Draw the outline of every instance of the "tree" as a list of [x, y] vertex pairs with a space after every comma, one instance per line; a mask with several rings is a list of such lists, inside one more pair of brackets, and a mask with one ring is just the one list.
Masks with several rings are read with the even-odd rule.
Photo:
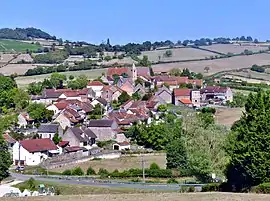
[[207, 65], [204, 69], [204, 72], [205, 70], [207, 74], [208, 73], [210, 69], [209, 65], [208, 67]]
[[56, 146], [57, 145], [59, 144], [60, 141], [61, 143], [62, 139], [59, 135], [59, 134], [58, 130], [57, 130], [53, 138], [54, 139], [52, 139]]
[[[150, 76], [154, 76], [155, 75], [153, 70], [152, 67], [149, 67]], [[270, 45], [269, 48], [270, 50]]]
[[170, 142], [166, 148], [166, 158], [167, 162], [166, 166], [170, 169], [177, 168], [184, 170], [188, 168], [187, 151], [187, 149], [184, 140], [181, 138], [180, 138]]
[[104, 57], [105, 62], [106, 61], [108, 61], [112, 60], [112, 57], [108, 55]]
[[140, 100], [141, 99], [141, 95], [137, 92], [136, 92], [132, 94], [132, 99], [135, 100]]
[[146, 67], [148, 67], [152, 64], [151, 63], [148, 59], [148, 56], [147, 55], [143, 55], [143, 57], [141, 61], [140, 59], [139, 65]]
[[50, 121], [52, 120], [53, 112], [54, 111], [47, 110], [44, 104], [40, 103], [32, 103], [27, 107], [27, 111], [29, 114], [29, 116], [39, 122], [45, 122]]
[[270, 92], [261, 90], [256, 94], [250, 93], [245, 106], [245, 112], [237, 123], [233, 125], [232, 130], [227, 140], [226, 147], [226, 152], [230, 158], [226, 173], [229, 184], [235, 187], [237, 191], [239, 191], [266, 182], [270, 181], [269, 167], [270, 165], [270, 140], [269, 136], [270, 128], [269, 122], [270, 114]]
[[258, 39], [254, 39], [254, 43], [257, 43], [255, 44], [259, 43]]
[[30, 99], [28, 93], [21, 89], [15, 88], [10, 91], [10, 97], [12, 97], [13, 101], [14, 105], [15, 103], [15, 108], [19, 110], [24, 109], [27, 107], [30, 101]]
[[119, 97], [118, 98], [118, 102], [120, 102], [122, 104], [129, 100], [130, 100], [131, 97], [129, 96], [127, 92], [123, 91]]
[[164, 54], [165, 57], [172, 57], [173, 53], [172, 54], [172, 50], [166, 50], [166, 52]]
[[163, 104], [162, 104], [158, 106], [157, 110], [160, 112], [166, 112], [167, 110], [167, 106]]
[[135, 79], [135, 85], [141, 84], [143, 87], [144, 81], [142, 78], [138, 77], [136, 81]]
[[73, 80], [74, 78], [73, 74], [72, 76], [71, 74], [69, 77], [69, 80]]
[[87, 169], [87, 175], [96, 175], [96, 173], [94, 169], [90, 167]]
[[16, 87], [16, 85], [15, 81], [8, 77], [4, 76], [0, 76], [0, 92], [5, 91], [11, 90], [12, 89]]
[[51, 82], [54, 88], [63, 88], [63, 84], [66, 79], [66, 76], [62, 74], [58, 73], [52, 73], [50, 78], [50, 82]]

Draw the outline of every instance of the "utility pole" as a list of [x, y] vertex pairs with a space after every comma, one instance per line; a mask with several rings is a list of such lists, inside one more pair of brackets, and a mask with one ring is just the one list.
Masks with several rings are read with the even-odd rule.
[[142, 171], [143, 171], [143, 183], [145, 183], [145, 161], [143, 155], [141, 155]]

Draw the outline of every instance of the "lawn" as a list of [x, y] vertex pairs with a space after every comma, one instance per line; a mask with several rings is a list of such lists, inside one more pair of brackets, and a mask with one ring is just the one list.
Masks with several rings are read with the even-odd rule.
[[[122, 157], [117, 159], [113, 159], [95, 160], [90, 161], [77, 164], [71, 165], [64, 167], [54, 169], [51, 171], [57, 172], [61, 172], [67, 169], [71, 169], [75, 167], [80, 167], [85, 171], [90, 167], [92, 167], [97, 172], [100, 168], [104, 168], [111, 172], [117, 169], [120, 171], [126, 170], [132, 168], [141, 168], [142, 166], [142, 161], [141, 163], [142, 158], [139, 156], [124, 156]], [[145, 164], [145, 168], [149, 168], [152, 163], [157, 163], [161, 168], [165, 168], [166, 166], [166, 155], [161, 153], [162, 154], [154, 155], [148, 155], [144, 156]]]
[[[134, 189], [129, 188], [109, 187], [104, 187], [87, 185], [71, 184], [63, 184], [55, 182], [47, 182], [36, 180], [33, 182], [38, 190], [38, 185], [43, 184], [44, 184], [46, 188], [54, 187], [60, 194], [61, 195], [79, 195], [98, 194], [109, 194], [128, 193], [144, 193], [149, 192], [147, 193], [153, 192], [152, 190]], [[13, 186], [14, 187], [21, 189], [25, 189], [28, 185], [27, 186], [27, 181], [20, 183]]]
[[[137, 194], [114, 194], [98, 195], [94, 195], [68, 196], [58, 196], [52, 197], [48, 196], [40, 197], [31, 197], [25, 198], [25, 200], [34, 201], [71, 201], [75, 200], [86, 201], [99, 201], [103, 200], [110, 201], [162, 201], [166, 200], [175, 201], [265, 201], [270, 200], [270, 195], [256, 194], [248, 194], [226, 193], [182, 193], [184, 194], [176, 193], [145, 193]], [[22, 201], [22, 198], [2, 198], [1, 200], [5, 201], [18, 200]]]
[[[33, 82], [37, 82], [42, 81], [46, 78], [50, 77], [51, 74], [43, 74], [45, 75], [28, 76], [24, 76], [18, 77], [15, 79], [18, 86], [18, 87], [23, 88], [28, 87], [26, 86]], [[74, 77], [81, 75], [85, 75], [90, 79], [95, 79], [103, 74], [102, 73], [102, 72], [106, 72], [106, 69], [96, 69], [92, 70], [89, 70], [75, 71], [61, 72], [61, 74], [63, 74], [67, 76], [67, 77], [71, 75], [76, 76]], [[0, 71], [1, 73], [1, 68]], [[18, 67], [19, 69], [19, 66]]]
[[243, 108], [219, 108], [216, 110], [215, 119], [218, 124], [224, 125], [230, 127], [235, 121], [239, 120], [244, 110]]
[[28, 48], [28, 50], [32, 50], [34, 51], [41, 47], [40, 45], [32, 44], [18, 41], [12, 40], [0, 40], [0, 52], [25, 52]]

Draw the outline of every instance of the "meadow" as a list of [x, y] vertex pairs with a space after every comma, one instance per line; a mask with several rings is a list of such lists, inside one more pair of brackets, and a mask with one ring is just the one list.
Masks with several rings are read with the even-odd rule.
[[[15, 79], [18, 86], [18, 87], [23, 88], [27, 87], [27, 85], [33, 82], [37, 82], [42, 81], [46, 78], [50, 77], [51, 74], [43, 74], [45, 75], [27, 76], [22, 76], [18, 77]], [[94, 69], [92, 70], [72, 71], [66, 72], [61, 72], [61, 74], [63, 74], [67, 76], [67, 77], [71, 75], [76, 76], [74, 77], [81, 75], [85, 75], [89, 78], [87, 79], [95, 79], [103, 74], [102, 73], [102, 72], [106, 72], [107, 69]], [[0, 68], [0, 74], [2, 69], [3, 68]]]
[[13, 40], [4, 40], [0, 39], [0, 52], [24, 52], [28, 49], [29, 50], [37, 51], [36, 50], [41, 47], [40, 45], [32, 44], [19, 41]]
[[260, 50], [268, 50], [268, 47], [255, 46], [248, 45], [250, 46], [241, 45], [243, 46], [231, 44], [213, 44], [215, 45], [207, 46], [203, 46], [202, 48], [210, 50], [215, 51], [222, 53], [227, 54], [228, 52], [238, 54], [244, 52], [245, 49], [255, 52], [258, 52]]

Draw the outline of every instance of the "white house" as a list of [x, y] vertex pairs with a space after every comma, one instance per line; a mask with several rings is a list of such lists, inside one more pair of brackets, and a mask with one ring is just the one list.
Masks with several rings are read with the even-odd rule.
[[113, 149], [116, 150], [129, 150], [130, 148], [131, 147], [129, 142], [125, 141], [124, 142], [118, 143], [113, 144]]
[[29, 124], [31, 124], [35, 121], [28, 115], [30, 114], [23, 112], [25, 113], [20, 113], [18, 116], [18, 122], [17, 122], [20, 128], [21, 127], [25, 127]]
[[87, 88], [91, 89], [90, 88], [95, 92], [96, 97], [101, 97], [102, 90], [104, 86], [104, 84], [99, 81], [91, 81], [93, 82], [89, 82]]
[[58, 148], [51, 139], [47, 138], [43, 139], [39, 139], [25, 140], [18, 142], [15, 143], [13, 147], [13, 161], [14, 165], [23, 165], [34, 166], [38, 165], [43, 161], [47, 159], [48, 157], [59, 154], [59, 152]]

